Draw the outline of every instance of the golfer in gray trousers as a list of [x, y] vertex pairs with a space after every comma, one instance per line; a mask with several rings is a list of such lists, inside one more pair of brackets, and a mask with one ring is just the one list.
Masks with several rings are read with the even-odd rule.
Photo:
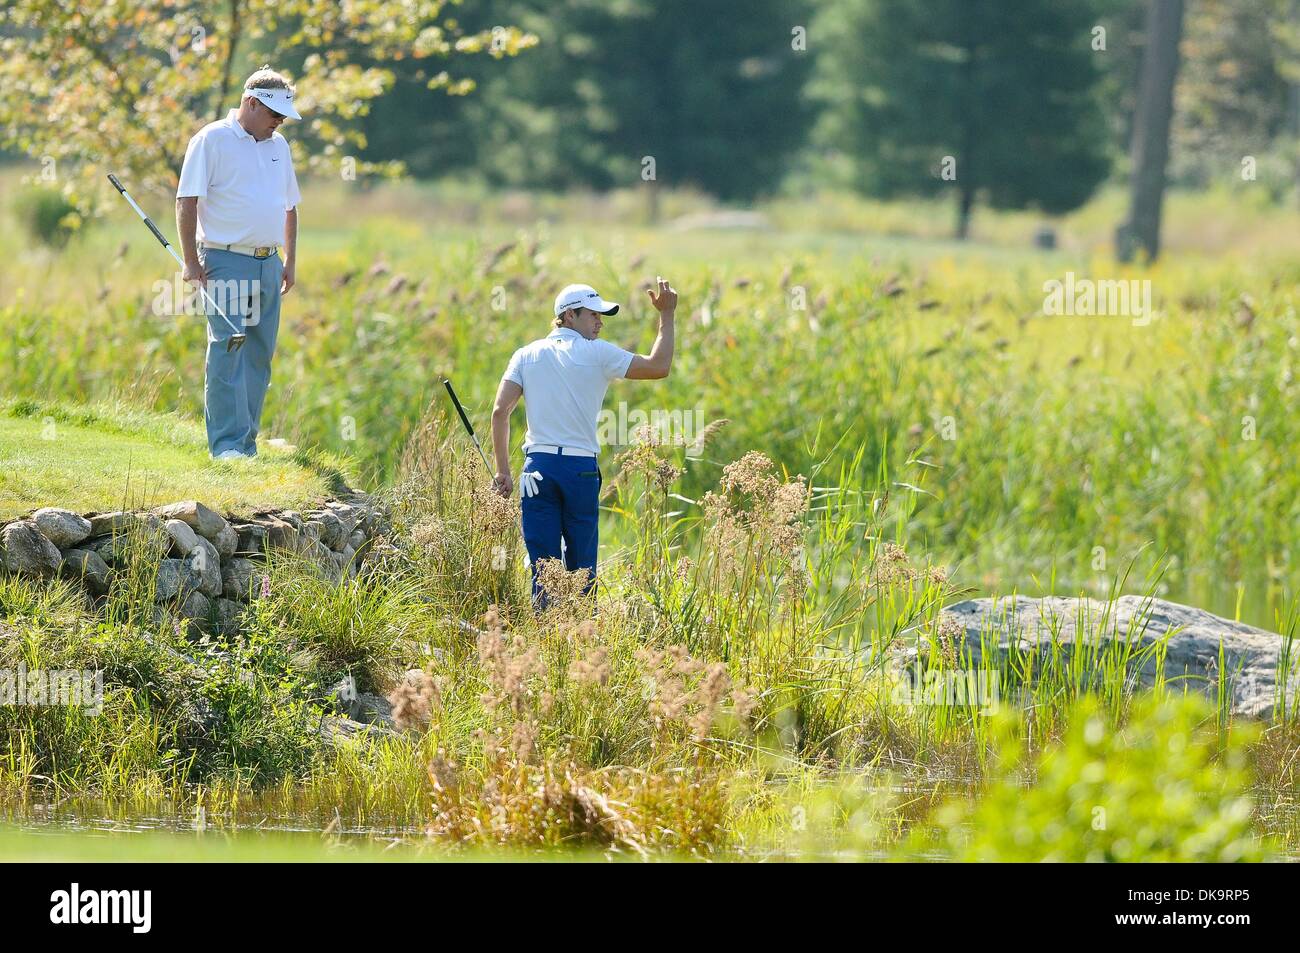
[[215, 312], [209, 313], [205, 392], [205, 419], [211, 456], [222, 460], [254, 458], [279, 325], [280, 298], [294, 286], [299, 190], [287, 141], [276, 129], [286, 118], [301, 119], [293, 103], [295, 90], [282, 75], [264, 66], [247, 80], [239, 108], [200, 130], [189, 142], [177, 192], [177, 227], [185, 263], [184, 280], [207, 283], [209, 294], [247, 335], [245, 347], [229, 352], [226, 345], [233, 331]]

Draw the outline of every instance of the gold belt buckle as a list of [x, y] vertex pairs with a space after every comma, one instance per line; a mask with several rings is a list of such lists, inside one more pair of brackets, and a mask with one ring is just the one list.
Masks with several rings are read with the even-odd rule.
[[254, 249], [254, 257], [258, 259], [264, 259], [269, 257], [274, 251], [274, 246], [256, 246]]

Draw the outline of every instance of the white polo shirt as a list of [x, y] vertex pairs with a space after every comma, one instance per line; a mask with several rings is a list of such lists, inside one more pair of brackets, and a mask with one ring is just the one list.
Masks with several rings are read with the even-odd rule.
[[546, 337], [518, 349], [512, 357], [503, 376], [523, 388], [528, 427], [524, 444], [526, 454], [533, 446], [546, 445], [585, 450], [595, 455], [599, 452], [596, 427], [608, 384], [611, 380], [624, 377], [634, 357], [633, 353], [601, 339], [588, 340], [573, 329], [557, 328]]
[[288, 144], [279, 131], [260, 143], [237, 122], [237, 110], [232, 109], [225, 119], [208, 124], [189, 140], [176, 197], [198, 196], [197, 240], [220, 244], [283, 245], [285, 240], [285, 212], [299, 205], [300, 193]]

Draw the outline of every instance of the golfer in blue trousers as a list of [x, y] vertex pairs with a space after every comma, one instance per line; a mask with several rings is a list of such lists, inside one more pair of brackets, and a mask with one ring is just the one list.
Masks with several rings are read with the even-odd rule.
[[246, 336], [244, 347], [231, 351], [226, 344], [235, 331], [214, 312], [209, 314], [205, 391], [205, 418], [211, 455], [220, 461], [256, 457], [257, 441], [278, 333], [281, 297], [294, 286], [296, 269], [297, 207], [300, 195], [287, 140], [276, 131], [286, 118], [301, 119], [293, 104], [294, 89], [283, 76], [265, 66], [247, 79], [239, 108], [200, 130], [188, 143], [177, 192], [177, 226], [184, 262], [183, 280], [205, 284], [210, 295]]
[[519, 479], [523, 535], [533, 573], [533, 599], [538, 606], [545, 604], [536, 573], [539, 560], [563, 558], [566, 571], [588, 570], [586, 591], [591, 593], [596, 577], [599, 499], [602, 477], [598, 462], [597, 422], [609, 382], [618, 378], [654, 380], [668, 377], [673, 359], [677, 293], [664, 278], [658, 278], [656, 288], [646, 290], [659, 317], [658, 334], [649, 355], [638, 355], [599, 338], [606, 317], [617, 314], [620, 305], [605, 301], [590, 285], [576, 284], [565, 287], [554, 301], [554, 328], [548, 336], [516, 350], [499, 386], [492, 417], [492, 437], [497, 470], [493, 484], [501, 495], [509, 496], [515, 489], [510, 466], [510, 414], [523, 397], [528, 426], [523, 445], [525, 457]]

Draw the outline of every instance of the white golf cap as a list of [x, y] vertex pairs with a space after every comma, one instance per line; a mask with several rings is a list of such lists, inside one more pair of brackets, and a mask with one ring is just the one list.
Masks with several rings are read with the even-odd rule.
[[586, 308], [605, 315], [615, 315], [619, 309], [619, 304], [605, 301], [589, 284], [570, 284], [560, 291], [555, 300], [555, 316], [559, 316], [567, 310], [577, 308]]
[[291, 119], [300, 121], [301, 117], [293, 105], [294, 94], [291, 90], [282, 88], [244, 88], [243, 96], [256, 98], [269, 108], [279, 114]]

